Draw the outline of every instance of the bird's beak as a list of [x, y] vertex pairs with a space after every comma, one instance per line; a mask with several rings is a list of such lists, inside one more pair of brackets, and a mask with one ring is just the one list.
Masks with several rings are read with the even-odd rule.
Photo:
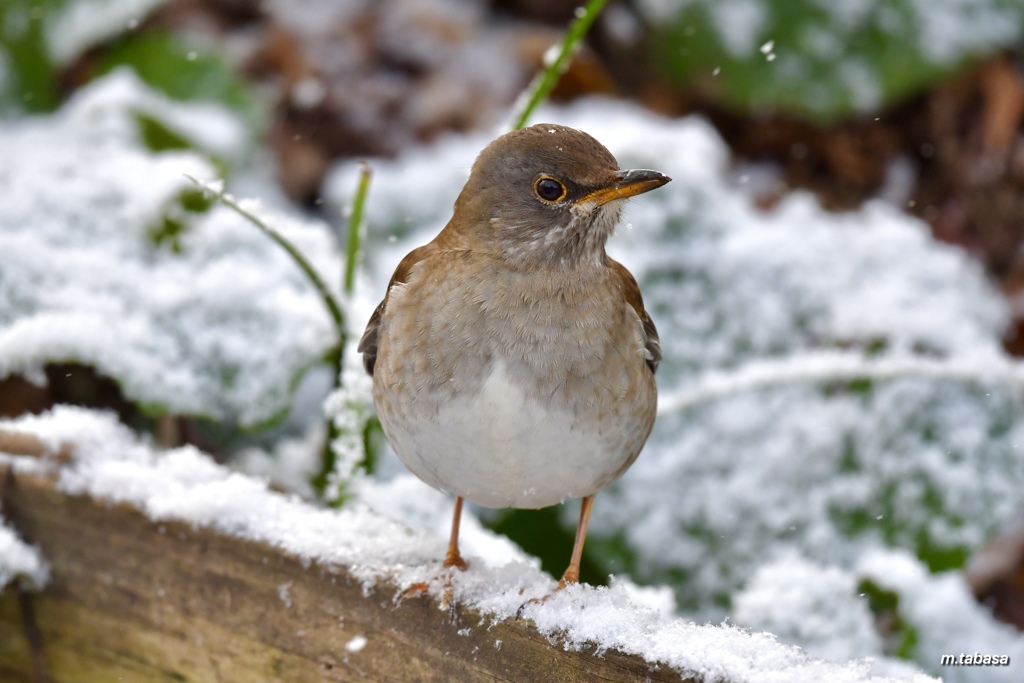
[[657, 171], [641, 169], [623, 170], [616, 172], [611, 183], [584, 196], [578, 203], [592, 203], [596, 206], [600, 206], [612, 201], [632, 197], [660, 187], [670, 182], [671, 178]]

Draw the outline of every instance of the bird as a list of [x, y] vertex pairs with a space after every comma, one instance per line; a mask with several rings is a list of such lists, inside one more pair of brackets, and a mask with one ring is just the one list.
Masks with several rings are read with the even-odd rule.
[[662, 356], [659, 336], [632, 273], [606, 253], [605, 245], [618, 223], [626, 199], [665, 185], [672, 179], [652, 169], [621, 170], [613, 154], [590, 134], [562, 125], [542, 123], [501, 135], [480, 152], [457, 199], [451, 219], [432, 241], [411, 251], [398, 264], [380, 304], [373, 312], [357, 348], [372, 379], [374, 405], [387, 442], [406, 467], [428, 485], [456, 496], [451, 531], [443, 568], [466, 569], [458, 544], [463, 500], [488, 508], [538, 509], [578, 498], [582, 501], [571, 558], [557, 588], [579, 582], [580, 563], [595, 494], [619, 478], [633, 464], [654, 427], [657, 398], [655, 374]]

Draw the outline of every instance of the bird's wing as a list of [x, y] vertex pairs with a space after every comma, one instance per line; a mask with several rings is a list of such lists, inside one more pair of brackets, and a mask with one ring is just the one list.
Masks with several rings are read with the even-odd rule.
[[622, 281], [626, 301], [634, 310], [642, 323], [645, 340], [645, 355], [646, 361], [653, 374], [656, 370], [662, 358], [662, 354], [659, 335], [652, 319], [645, 310], [641, 293], [638, 285], [635, 279], [626, 267], [616, 261], [610, 259], [613, 269]]
[[418, 263], [433, 255], [439, 249], [434, 241], [415, 249], [405, 256], [397, 267], [389, 283], [386, 294], [369, 319], [367, 326], [357, 348], [358, 352], [363, 353], [363, 363], [367, 373], [372, 376], [377, 356], [379, 328], [388, 302], [388, 298], [394, 286], [406, 283], [411, 269]]

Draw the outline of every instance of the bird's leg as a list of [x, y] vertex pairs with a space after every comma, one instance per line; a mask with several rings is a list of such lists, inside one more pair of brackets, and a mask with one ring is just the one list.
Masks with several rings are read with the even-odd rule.
[[592, 495], [582, 498], [580, 515], [570, 562], [559, 583], [559, 589], [565, 588], [569, 584], [579, 582], [579, 574], [583, 548], [594, 498]]
[[463, 503], [463, 498], [456, 495], [450, 539], [443, 565], [445, 568], [454, 567], [460, 570], [464, 570], [468, 567], [465, 561], [461, 556], [458, 547], [459, 530]]
[[[452, 526], [449, 544], [443, 563], [444, 570], [454, 567], [461, 572], [467, 568], [467, 563], [461, 556], [458, 547], [458, 541], [463, 501], [462, 497], [456, 495]], [[425, 582], [418, 582], [405, 589], [402, 593], [402, 598], [410, 598], [426, 593], [429, 589], [429, 584]], [[446, 575], [442, 605], [447, 607], [452, 600], [452, 575], [448, 572], [442, 572]]]
[[578, 583], [583, 547], [593, 503], [594, 495], [582, 497], [580, 515], [570, 562], [554, 592], [540, 598], [534, 598], [521, 605], [517, 611], [516, 618], [521, 618], [525, 609], [530, 605], [543, 604], [558, 591], [565, 589], [568, 585]]
[[[446, 570], [453, 567], [462, 572], [467, 568], [467, 564], [459, 552], [458, 542], [463, 500], [462, 496], [456, 496], [455, 501], [452, 526], [448, 549], [443, 564]], [[442, 600], [442, 607], [449, 610], [453, 620], [455, 619], [453, 596], [452, 576], [450, 572], [446, 578]]]

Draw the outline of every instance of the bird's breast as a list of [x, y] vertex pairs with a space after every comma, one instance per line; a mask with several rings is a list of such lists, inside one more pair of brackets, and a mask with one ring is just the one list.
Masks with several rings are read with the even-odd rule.
[[518, 273], [489, 271], [486, 278], [475, 278], [456, 262], [440, 274], [416, 273], [405, 287], [392, 292], [381, 324], [373, 396], [389, 442], [405, 465], [430, 484], [489, 507], [542, 507], [596, 492], [618, 477], [638, 453], [653, 424], [655, 401], [654, 380], [645, 364], [642, 326], [611, 281], [537, 282]]

